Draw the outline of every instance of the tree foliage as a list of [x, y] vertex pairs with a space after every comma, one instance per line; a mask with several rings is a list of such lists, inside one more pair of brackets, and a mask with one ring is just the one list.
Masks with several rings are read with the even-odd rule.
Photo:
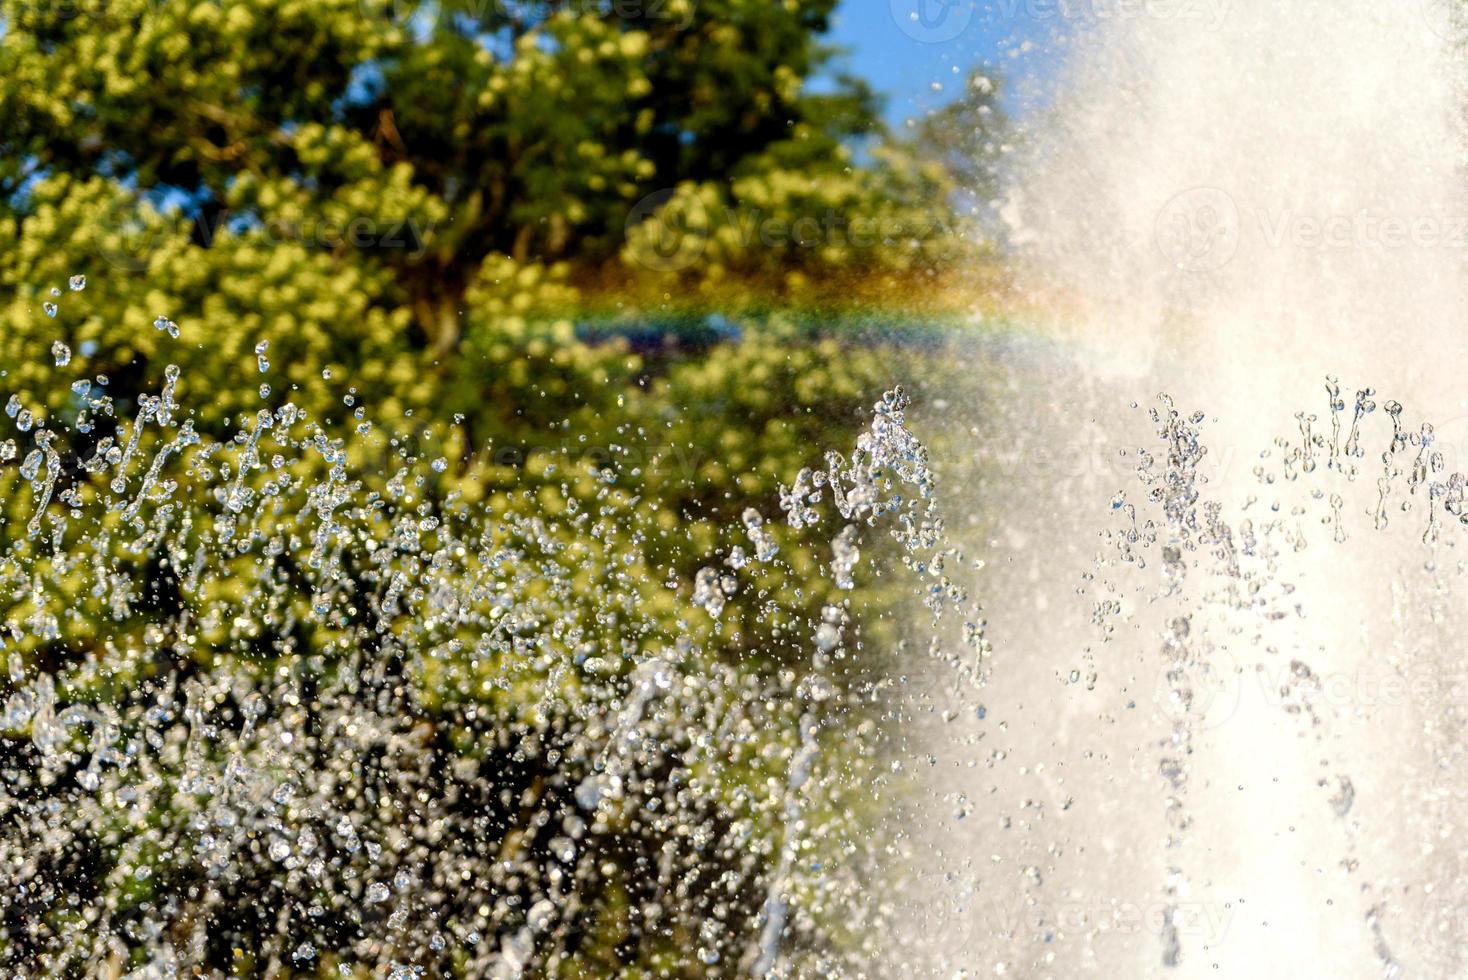
[[[710, 555], [728, 555], [745, 508], [776, 514], [777, 487], [854, 438], [868, 408], [908, 357], [799, 328], [782, 316], [717, 320], [689, 333], [648, 328], [595, 331], [574, 315], [596, 283], [646, 282], [661, 297], [751, 281], [785, 301], [821, 284], [865, 276], [922, 275], [971, 253], [970, 237], [948, 207], [960, 176], [940, 160], [888, 142], [857, 154], [850, 138], [875, 129], [876, 99], [862, 83], [838, 76], [815, 92], [807, 83], [830, 67], [821, 37], [837, 0], [545, 0], [243, 0], [167, 3], [150, 0], [0, 0], [0, 369], [26, 423], [0, 441], [4, 536], [24, 535], [30, 500], [13, 446], [70, 428], [57, 494], [86, 493], [105, 435], [175, 376], [193, 428], [227, 445], [257, 412], [295, 405], [338, 433], [367, 491], [386, 493], [389, 469], [442, 459], [426, 498], [480, 503], [575, 552], [572, 515], [606, 492], [593, 475], [613, 461], [640, 532], [603, 556], [644, 621], [640, 641], [697, 636], [709, 672], [770, 693], [769, 716], [785, 720], [809, 660], [805, 630], [837, 596], [814, 573], [827, 556], [778, 528], [784, 561], [710, 623], [676, 604]], [[474, 661], [444, 656], [429, 675], [385, 686], [429, 717], [435, 744], [452, 747], [463, 732], [497, 732], [496, 765], [510, 758], [527, 784], [565, 780], [553, 760], [523, 757], [515, 739], [569, 740], [569, 713], [542, 710], [573, 692], [543, 689], [533, 697], [486, 685]], [[694, 976], [715, 971], [688, 960], [689, 931], [641, 932], [614, 883], [637, 881], [673, 834], [661, 821], [632, 822], [598, 843], [618, 871], [582, 914], [583, 968]], [[158, 665], [124, 676], [97, 651], [145, 648], [169, 609], [145, 601], [109, 622], [82, 597], [86, 576], [62, 567], [44, 604], [70, 631], [34, 654], [119, 685]], [[247, 602], [190, 649], [200, 671], [225, 660], [309, 666], [341, 638], [244, 636]], [[772, 812], [771, 775], [793, 753], [789, 727], [772, 734], [750, 721], [748, 779], [719, 789], [761, 813]], [[884, 590], [865, 583], [841, 599], [864, 636], [878, 637]], [[776, 850], [766, 839], [757, 850], [709, 855], [700, 875], [748, 864], [754, 882]], [[168, 592], [167, 562], [144, 553], [128, 565], [144, 598]], [[559, 598], [566, 623], [600, 624], [605, 600], [574, 591]], [[721, 914], [731, 930], [753, 930], [757, 896], [746, 886]], [[244, 557], [218, 588], [236, 601], [261, 573]], [[243, 948], [263, 925], [242, 914], [229, 936]], [[94, 862], [118, 861], [117, 840], [97, 840]], [[370, 437], [352, 436], [363, 409], [379, 424]], [[564, 637], [547, 637], [547, 663], [564, 651]]]
[[[239, 250], [262, 244], [295, 246], [344, 274], [377, 280], [369, 305], [408, 312], [417, 343], [447, 354], [462, 336], [465, 302], [487, 269], [571, 260], [582, 267], [643, 255], [628, 228], [656, 215], [656, 204], [690, 187], [748, 223], [818, 221], [818, 241], [755, 229], [707, 260], [762, 272], [789, 253], [818, 268], [914, 261], [944, 233], [931, 209], [944, 198], [933, 171], [904, 175], [902, 165], [855, 165], [845, 140], [874, 126], [875, 98], [861, 83], [841, 75], [814, 95], [806, 82], [827, 69], [828, 51], [820, 40], [836, 0], [623, 0], [617, 3], [537, 3], [503, 0], [259, 0], [165, 4], [141, 0], [18, 0], [0, 5], [7, 26], [1, 40], [0, 214], [40, 251], [55, 253], [67, 243], [35, 220], [46, 206], [69, 208], [101, 237], [65, 259], [102, 258], [153, 284], [170, 281], [159, 269], [182, 251], [191, 264], [230, 267]], [[853, 236], [848, 228], [873, 220], [887, 231]]]

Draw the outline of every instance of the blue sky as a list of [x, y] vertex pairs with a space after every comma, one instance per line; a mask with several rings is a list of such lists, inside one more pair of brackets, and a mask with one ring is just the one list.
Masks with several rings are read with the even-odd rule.
[[1054, 5], [1023, 0], [841, 0], [830, 39], [851, 50], [843, 66], [866, 79], [888, 97], [886, 117], [894, 126], [952, 98], [971, 67], [985, 63], [1001, 67], [1010, 83], [1005, 104], [1022, 115], [1025, 106], [1043, 100], [1045, 85], [1053, 78], [1063, 40], [1063, 19], [1053, 15]]

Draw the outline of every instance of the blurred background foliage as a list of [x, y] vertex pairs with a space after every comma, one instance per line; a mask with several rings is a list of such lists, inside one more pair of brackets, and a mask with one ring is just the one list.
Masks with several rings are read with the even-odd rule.
[[[715, 621], [691, 626], [668, 594], [687, 594], [700, 563], [725, 551], [746, 507], [777, 515], [776, 490], [829, 449], [849, 450], [880, 391], [933, 362], [923, 342], [842, 330], [842, 315], [873, 302], [939, 316], [962, 315], [966, 284], [994, 250], [983, 221], [1007, 139], [993, 79], [976, 74], [954, 106], [900, 134], [885, 129], [874, 92], [838, 70], [824, 38], [836, 0], [625, 0], [616, 3], [455, 0], [0, 0], [0, 361], [5, 385], [42, 423], [74, 420], [105, 377], [109, 403], [122, 416], [178, 364], [180, 398], [200, 431], [227, 438], [253, 412], [289, 401], [341, 426], [356, 466], [386, 482], [392, 461], [448, 459], [436, 497], [491, 503], [499, 514], [534, 514], [552, 498], [600, 499], [595, 468], [613, 466], [645, 532], [619, 542], [615, 563], [633, 570], [644, 643], [694, 634], [716, 662], [790, 693], [807, 665], [806, 637], [772, 627], [771, 603], [813, 622], [835, 591], [812, 571], [828, 558], [779, 528], [785, 564]], [[556, 714], [477, 687], [471, 668], [448, 659], [412, 693], [453, 728], [477, 704], [478, 726], [555, 727]], [[586, 948], [652, 975], [717, 973], [710, 965], [680, 968], [678, 934], [640, 946], [618, 901], [593, 902]], [[867, 583], [842, 601], [878, 650], [889, 648], [892, 587]], [[7, 535], [24, 526], [21, 479], [6, 475]], [[620, 851], [612, 831], [606, 857], [656, 851], [660, 830]], [[89, 281], [49, 315], [43, 304], [75, 274]], [[195, 651], [200, 658], [241, 652], [224, 632]], [[131, 627], [75, 624], [85, 644]], [[788, 758], [788, 725], [757, 758]], [[378, 427], [358, 437], [349, 417], [364, 410]], [[57, 339], [76, 354], [61, 366], [47, 352]], [[771, 794], [762, 770], [746, 787], [760, 800]], [[752, 929], [755, 908], [726, 918]], [[77, 604], [58, 584], [56, 609]]]

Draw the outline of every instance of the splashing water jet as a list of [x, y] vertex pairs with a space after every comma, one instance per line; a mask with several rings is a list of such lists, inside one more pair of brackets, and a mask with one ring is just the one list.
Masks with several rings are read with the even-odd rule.
[[[1461, 39], [1445, 5], [1236, 1], [1214, 21], [1152, 12], [1098, 22], [1071, 37], [1069, 69], [1003, 208], [1014, 250], [1015, 296], [1056, 338], [979, 374], [996, 416], [955, 420], [973, 433], [971, 460], [941, 460], [972, 493], [973, 540], [995, 574], [987, 583], [995, 668], [984, 696], [986, 720], [963, 711], [925, 736], [933, 773], [924, 783], [922, 847], [909, 858], [923, 882], [902, 904], [927, 943], [894, 942], [888, 961], [936, 975], [1191, 977], [1462, 976], [1468, 843], [1453, 812], [1464, 803], [1459, 635], [1465, 618], [1461, 534], [1464, 396], [1467, 221]], [[985, 801], [986, 820], [952, 821], [953, 794]], [[1144, 413], [1134, 405], [1147, 390], [1169, 392]], [[916, 708], [948, 695], [924, 688]]]

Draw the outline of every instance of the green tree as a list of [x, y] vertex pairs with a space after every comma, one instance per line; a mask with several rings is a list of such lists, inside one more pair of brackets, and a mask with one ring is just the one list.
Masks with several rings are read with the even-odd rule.
[[[418, 343], [445, 354], [460, 341], [465, 298], [495, 255], [522, 265], [568, 259], [587, 265], [617, 257], [636, 203], [655, 191], [781, 168], [816, 180], [845, 165], [840, 141], [872, 125], [871, 92], [847, 77], [817, 95], [805, 83], [826, 66], [829, 52], [819, 39], [836, 0], [626, 0], [608, 4], [477, 0], [251, 0], [239, 3], [155, 3], [148, 0], [17, 0], [1, 4], [0, 80], [0, 214], [21, 224], [77, 195], [97, 196], [99, 178], [115, 196], [92, 221], [122, 233], [122, 241], [100, 247], [127, 271], [157, 282], [156, 263], [168, 261], [170, 235], [137, 233], [152, 217], [132, 211], [133, 198], [174, 214], [188, 243], [198, 247], [289, 241], [341, 268], [353, 264], [387, 273], [370, 305], [408, 310]], [[870, 191], [841, 205], [856, 212], [878, 206]], [[190, 254], [189, 262], [210, 264], [220, 257]]]

